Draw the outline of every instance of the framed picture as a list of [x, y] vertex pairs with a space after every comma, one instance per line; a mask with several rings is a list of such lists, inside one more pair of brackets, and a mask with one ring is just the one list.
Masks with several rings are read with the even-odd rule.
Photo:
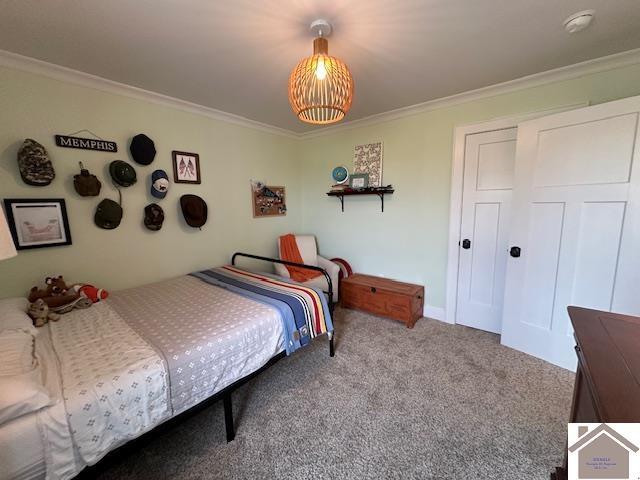
[[374, 143], [361, 145], [356, 146], [354, 152], [354, 174], [361, 173], [368, 173], [369, 175], [368, 185], [378, 187], [382, 186], [383, 149], [382, 141]]
[[260, 182], [256, 182], [252, 187], [252, 194], [253, 216], [255, 218], [277, 216], [285, 216], [287, 211], [286, 202], [285, 187], [281, 186], [267, 186]]
[[349, 186], [352, 188], [365, 188], [369, 186], [369, 174], [365, 173], [361, 173], [359, 174], [352, 174], [349, 178]]
[[72, 243], [65, 203], [65, 199], [5, 199], [4, 203], [8, 224], [17, 250], [67, 245], [71, 245]]
[[201, 184], [201, 178], [199, 160], [199, 155], [195, 153], [176, 151], [172, 151], [174, 178], [174, 182], [176, 183]]

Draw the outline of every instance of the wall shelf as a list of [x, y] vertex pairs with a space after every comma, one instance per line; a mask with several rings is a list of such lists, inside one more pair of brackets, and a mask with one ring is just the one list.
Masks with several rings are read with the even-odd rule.
[[377, 195], [381, 201], [381, 211], [384, 212], [384, 196], [389, 195], [394, 193], [394, 189], [390, 186], [385, 187], [369, 187], [361, 189], [355, 189], [333, 190], [326, 193], [329, 196], [337, 197], [340, 200], [342, 213], [344, 210], [344, 196], [363, 195]]

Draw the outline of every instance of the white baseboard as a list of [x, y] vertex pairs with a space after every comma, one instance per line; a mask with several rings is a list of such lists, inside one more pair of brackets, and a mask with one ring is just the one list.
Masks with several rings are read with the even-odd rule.
[[423, 313], [425, 317], [449, 323], [446, 319], [445, 310], [444, 308], [428, 305], [424, 305]]

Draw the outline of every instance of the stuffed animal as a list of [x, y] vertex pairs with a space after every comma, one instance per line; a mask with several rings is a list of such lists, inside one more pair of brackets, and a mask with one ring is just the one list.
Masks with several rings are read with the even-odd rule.
[[29, 293], [28, 300], [32, 303], [41, 298], [47, 304], [49, 308], [60, 313], [64, 313], [74, 308], [68, 309], [67, 305], [75, 305], [75, 302], [80, 298], [80, 294], [67, 286], [62, 275], [55, 277], [47, 277], [45, 281], [47, 286], [45, 290], [39, 288], [35, 285]]
[[55, 313], [50, 311], [48, 306], [45, 301], [41, 297], [34, 302], [30, 304], [29, 309], [27, 313], [32, 319], [35, 327], [41, 327], [45, 325], [48, 321], [58, 321], [60, 317], [59, 315]]
[[80, 295], [89, 299], [94, 303], [96, 303], [107, 298], [109, 294], [106, 290], [99, 288], [89, 284], [84, 284], [80, 283], [72, 286], [72, 289]]
[[62, 275], [57, 276], [59, 277], [47, 277], [45, 281], [49, 295], [66, 295], [70, 288], [71, 287], [67, 286]]
[[[73, 291], [69, 294], [70, 288], [66, 284], [62, 275], [55, 277], [48, 277], [44, 280], [47, 286], [45, 290], [40, 289], [36, 286], [33, 287], [30, 292], [28, 297], [29, 301], [33, 303], [39, 298], [45, 299], [45, 302], [50, 306], [57, 306], [68, 303], [78, 298], [79, 294]], [[51, 297], [69, 297], [65, 298], [51, 299]]]

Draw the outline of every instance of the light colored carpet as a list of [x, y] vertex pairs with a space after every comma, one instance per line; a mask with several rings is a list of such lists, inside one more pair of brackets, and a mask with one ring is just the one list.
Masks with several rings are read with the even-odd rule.
[[331, 360], [325, 338], [281, 361], [237, 391], [234, 398], [237, 433], [236, 441], [226, 444], [221, 401], [182, 422], [101, 473], [101, 479], [411, 479], [548, 479], [553, 466], [561, 464], [574, 374], [500, 345], [497, 335], [422, 318], [411, 331], [399, 323], [339, 308], [336, 312], [336, 325], [339, 333], [336, 356]]

